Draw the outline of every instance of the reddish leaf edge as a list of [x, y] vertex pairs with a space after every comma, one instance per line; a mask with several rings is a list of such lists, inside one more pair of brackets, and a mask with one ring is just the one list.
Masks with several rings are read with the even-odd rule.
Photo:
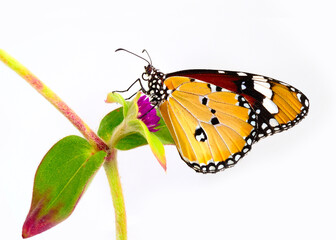
[[[44, 232], [57, 225], [65, 220], [70, 217], [85, 192], [90, 184], [92, 180], [100, 168], [103, 164], [95, 171], [95, 172], [88, 180], [84, 186], [81, 193], [78, 198], [71, 211], [66, 217], [62, 218], [55, 218], [63, 206], [61, 204], [49, 210], [48, 214], [42, 217], [38, 217], [44, 205], [48, 203], [48, 193], [45, 193], [43, 197], [36, 198], [39, 199], [38, 203], [33, 203], [33, 198], [32, 201], [31, 206], [25, 221], [22, 228], [22, 238], [26, 239], [34, 236]], [[106, 156], [106, 152], [102, 151], [98, 151], [91, 155], [103, 154], [103, 159]], [[88, 162], [91, 157], [87, 160]]]

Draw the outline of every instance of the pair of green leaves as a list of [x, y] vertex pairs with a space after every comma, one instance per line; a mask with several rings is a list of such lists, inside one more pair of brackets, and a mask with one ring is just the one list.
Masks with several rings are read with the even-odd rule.
[[[86, 139], [76, 136], [69, 136], [62, 139], [51, 148], [45, 156], [39, 166], [35, 176], [32, 202], [31, 207], [23, 227], [22, 235], [24, 238], [33, 236], [42, 232], [54, 226], [67, 218], [72, 212], [94, 176], [103, 163], [106, 156], [106, 151], [97, 151]], [[137, 106], [137, 102], [138, 95], [133, 101], [127, 102], [118, 95], [114, 94], [108, 96], [107, 102], [118, 102], [123, 106], [106, 115], [101, 122], [98, 132], [98, 134], [105, 142], [109, 143], [109, 147], [121, 150], [129, 150], [149, 143], [150, 147], [164, 170], [166, 165], [163, 144], [174, 144], [173, 140], [167, 128], [162, 119], [160, 121], [160, 130], [154, 133], [150, 132], [146, 126], [141, 120], [137, 119], [138, 110]]]
[[150, 132], [144, 122], [137, 118], [138, 114], [138, 108], [137, 101], [140, 97], [140, 93], [130, 102], [126, 102], [120, 95], [110, 93], [105, 101], [111, 103], [116, 102], [120, 103], [123, 107], [116, 110], [107, 115], [102, 121], [97, 134], [105, 141], [109, 142], [109, 145], [120, 150], [128, 150], [148, 143], [153, 153], [163, 168], [166, 170], [166, 162], [163, 145], [161, 144], [174, 144], [173, 140], [166, 125], [164, 123], [158, 110], [156, 114], [160, 116], [160, 130], [156, 132]]

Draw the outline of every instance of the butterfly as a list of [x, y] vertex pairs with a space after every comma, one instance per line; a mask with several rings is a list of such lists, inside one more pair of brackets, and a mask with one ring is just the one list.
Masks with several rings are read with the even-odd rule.
[[[261, 75], [238, 71], [214, 70], [197, 69], [180, 71], [165, 74], [154, 68], [149, 57], [150, 61], [124, 49], [116, 49], [126, 51], [143, 59], [148, 62], [141, 79], [137, 79], [131, 86], [139, 81], [143, 93], [150, 97], [150, 101], [153, 106], [158, 108], [175, 142], [178, 151], [183, 161], [197, 172], [206, 173], [215, 173], [233, 166], [251, 150], [252, 145], [261, 139], [288, 129], [296, 125], [307, 115], [309, 108], [309, 100], [303, 93], [296, 88], [286, 83]], [[148, 88], [143, 88], [142, 81], [148, 82]]]

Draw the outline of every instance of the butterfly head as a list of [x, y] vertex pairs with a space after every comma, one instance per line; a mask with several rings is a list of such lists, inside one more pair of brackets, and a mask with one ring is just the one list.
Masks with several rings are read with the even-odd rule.
[[145, 81], [149, 81], [155, 74], [156, 70], [151, 64], [148, 64], [148, 65], [144, 67], [145, 71], [142, 75], [142, 79]]
[[164, 74], [162, 72], [155, 68], [150, 64], [144, 67], [145, 71], [142, 75], [142, 79], [145, 81], [151, 81], [149, 80], [159, 79], [163, 80], [164, 76]]
[[122, 48], [120, 48], [115, 51], [125, 51], [140, 58], [144, 60], [149, 64], [143, 68], [145, 68], [144, 74], [143, 72], [142, 76], [142, 80], [148, 82], [148, 90], [145, 90], [142, 86], [142, 89], [141, 89], [143, 93], [150, 97], [150, 101], [154, 107], [155, 106], [159, 105], [168, 98], [168, 90], [164, 83], [165, 78], [165, 74], [153, 67], [151, 58], [146, 50], [141, 51], [146, 53], [148, 56], [148, 60], [134, 53]]

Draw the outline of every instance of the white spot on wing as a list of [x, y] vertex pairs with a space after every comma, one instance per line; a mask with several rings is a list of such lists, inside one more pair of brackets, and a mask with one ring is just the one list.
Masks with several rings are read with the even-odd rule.
[[235, 162], [231, 159], [230, 158], [227, 162], [228, 165], [233, 165]]
[[216, 86], [212, 84], [209, 84], [211, 92], [216, 92]]
[[310, 106], [309, 105], [309, 101], [306, 99], [304, 104], [305, 104], [306, 107]]
[[[204, 142], [207, 138], [205, 133], [202, 127], [198, 126], [195, 131], [195, 137], [197, 141], [202, 142], [200, 141]], [[201, 130], [200, 132], [198, 131]]]
[[256, 75], [252, 77], [252, 80], [260, 81], [267, 82], [267, 80], [262, 76], [258, 76]]
[[217, 169], [220, 170], [224, 168], [224, 165], [220, 164], [221, 165], [218, 165]]
[[247, 76], [247, 74], [242, 72], [238, 72], [237, 75], [240, 76]]
[[210, 166], [209, 169], [211, 171], [215, 171], [216, 170], [215, 166]]
[[252, 140], [250, 138], [247, 140], [247, 144], [250, 145], [252, 144]]
[[297, 93], [297, 97], [300, 102], [301, 102], [301, 98], [302, 94], [301, 93]]
[[256, 90], [265, 96], [269, 98], [272, 98], [273, 93], [271, 89], [270, 88], [270, 84], [268, 83], [255, 82], [254, 87], [255, 91]]
[[199, 142], [205, 138], [203, 137], [205, 137], [203, 133], [199, 134], [201, 135], [197, 135], [195, 136], [197, 141], [199, 141]]
[[269, 124], [273, 127], [275, 127], [279, 125], [279, 124], [275, 118], [271, 118], [269, 121]]
[[270, 83], [266, 82], [255, 82], [255, 83], [265, 87], [266, 88], [271, 88], [271, 87]]
[[223, 74], [225, 74], [225, 71], [221, 70], [218, 70], [218, 73]]
[[262, 103], [265, 108], [272, 114], [274, 114], [278, 113], [278, 108], [275, 103], [271, 100], [267, 98], [264, 98]]
[[281, 84], [285, 86], [290, 87], [290, 85], [284, 82], [280, 81]]

